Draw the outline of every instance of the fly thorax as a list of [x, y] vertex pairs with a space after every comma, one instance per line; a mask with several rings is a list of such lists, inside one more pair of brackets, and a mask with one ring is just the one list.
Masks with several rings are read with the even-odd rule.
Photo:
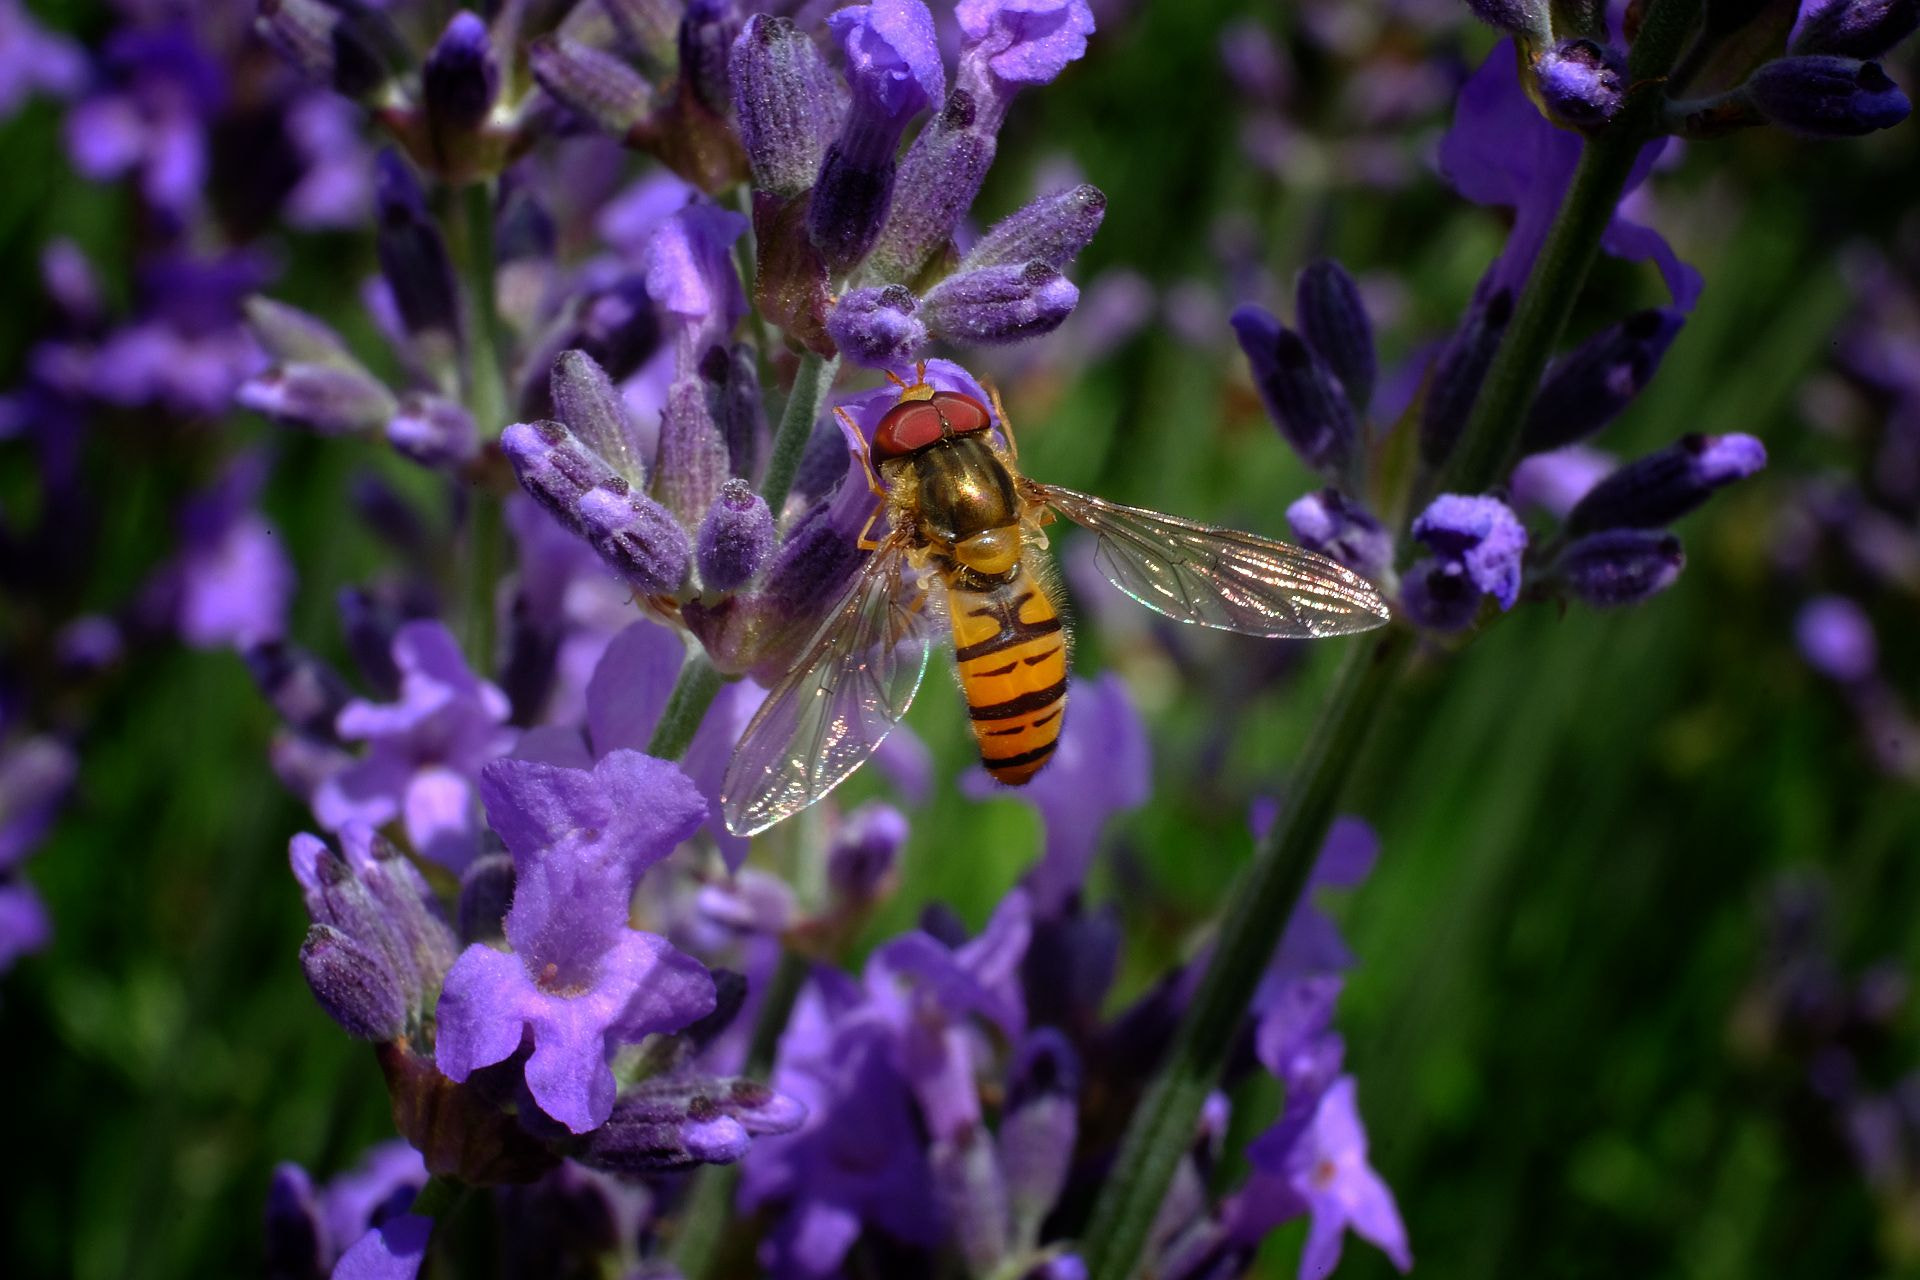
[[1007, 530], [1011, 543], [991, 539], [978, 543], [977, 555], [990, 561], [1003, 556], [1009, 544], [1017, 561], [1018, 549], [1019, 504], [1011, 475], [987, 442], [976, 435], [941, 442], [913, 456], [918, 483], [918, 520], [923, 536], [972, 568], [971, 563], [958, 549], [985, 534]]

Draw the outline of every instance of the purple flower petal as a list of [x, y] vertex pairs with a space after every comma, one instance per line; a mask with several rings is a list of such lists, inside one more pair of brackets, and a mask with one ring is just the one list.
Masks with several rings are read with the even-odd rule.
[[1096, 24], [1087, 0], [961, 0], [954, 10], [968, 45], [975, 46], [995, 78], [1013, 84], [1044, 84], [1056, 78], [1066, 66], [1083, 55]]
[[676, 633], [644, 618], [628, 626], [611, 640], [587, 687], [588, 731], [595, 754], [603, 755], [620, 748], [644, 751], [667, 703], [685, 655], [685, 647]]
[[414, 1280], [424, 1263], [433, 1227], [433, 1220], [409, 1213], [391, 1218], [366, 1233], [341, 1256], [332, 1273], [332, 1280]]

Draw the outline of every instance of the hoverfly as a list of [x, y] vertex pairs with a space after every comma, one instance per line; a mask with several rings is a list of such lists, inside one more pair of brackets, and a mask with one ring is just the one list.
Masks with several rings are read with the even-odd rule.
[[[754, 835], [818, 801], [866, 761], [910, 708], [938, 635], [943, 595], [958, 673], [984, 768], [1002, 784], [1023, 785], [1047, 763], [1062, 729], [1067, 677], [1066, 631], [1050, 580], [1036, 569], [1035, 556], [1047, 544], [1043, 528], [1057, 513], [1097, 534], [1096, 565], [1118, 588], [1142, 604], [1179, 621], [1265, 637], [1316, 638], [1364, 632], [1389, 621], [1388, 605], [1366, 580], [1322, 555], [1246, 533], [1206, 525], [1031, 481], [1017, 470], [1017, 450], [997, 393], [989, 392], [995, 411], [964, 391], [935, 389], [922, 364], [913, 383], [888, 375], [900, 388], [899, 400], [879, 421], [862, 463], [877, 505], [859, 544], [871, 553], [743, 733], [722, 785], [722, 806], [729, 831]], [[861, 435], [844, 409], [837, 410], [855, 439]], [[868, 537], [884, 514], [885, 533]], [[990, 438], [996, 425], [1006, 447]]]

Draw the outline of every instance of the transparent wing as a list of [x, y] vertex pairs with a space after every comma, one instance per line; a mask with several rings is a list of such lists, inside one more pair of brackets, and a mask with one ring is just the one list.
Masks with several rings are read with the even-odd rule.
[[904, 538], [895, 534], [872, 554], [809, 642], [803, 656], [773, 690], [746, 729], [730, 763], [720, 792], [727, 828], [740, 837], [758, 833], [821, 799], [866, 761], [908, 709], [923, 677], [935, 631], [925, 589], [903, 555]]
[[1139, 602], [1174, 619], [1225, 630], [1268, 637], [1318, 638], [1362, 632], [1384, 625], [1391, 616], [1386, 602], [1366, 580], [1324, 556], [1248, 533], [1214, 527], [1064, 489], [1022, 481], [1030, 500], [1045, 504], [1098, 535], [1095, 561], [1108, 580]]

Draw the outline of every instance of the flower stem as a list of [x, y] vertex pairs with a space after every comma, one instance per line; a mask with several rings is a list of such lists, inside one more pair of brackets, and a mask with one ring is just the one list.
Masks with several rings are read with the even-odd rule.
[[1141, 1102], [1083, 1238], [1082, 1256], [1093, 1280], [1123, 1280], [1137, 1270], [1148, 1233], [1180, 1159], [1192, 1146], [1200, 1108], [1218, 1081], [1253, 994], [1281, 932], [1301, 894], [1332, 818], [1339, 790], [1411, 647], [1411, 634], [1396, 626], [1369, 639], [1349, 657], [1300, 763], [1279, 818], [1235, 892], [1210, 961], [1163, 1066]]
[[[1158, 1075], [1141, 1102], [1082, 1239], [1089, 1280], [1128, 1280], [1145, 1261], [1146, 1240], [1180, 1159], [1193, 1143], [1200, 1108], [1220, 1076], [1257, 984], [1299, 899], [1332, 819], [1340, 788], [1411, 650], [1411, 636], [1398, 627], [1375, 636], [1348, 660], [1294, 775], [1285, 807], [1234, 896], [1206, 971]], [[1468, 420], [1460, 443], [1443, 474], [1448, 489], [1477, 492], [1505, 471], [1550, 353], [1557, 343], [1643, 143], [1658, 128], [1661, 81], [1698, 18], [1702, 0], [1654, 0], [1630, 56], [1630, 75], [1636, 91], [1616, 123], [1588, 144]]]
[[[496, 439], [506, 424], [507, 400], [501, 353], [501, 335], [497, 305], [492, 182], [477, 182], [461, 191], [463, 267], [473, 325], [470, 345], [467, 400], [483, 443]], [[500, 497], [481, 484], [470, 488], [465, 553], [468, 656], [476, 672], [489, 677], [494, 670], [497, 590], [503, 558], [505, 533]]]
[[648, 745], [647, 754], [663, 760], [676, 760], [686, 751], [722, 684], [722, 678], [703, 653], [693, 652], [686, 660]]
[[840, 357], [825, 358], [809, 351], [801, 357], [791, 393], [776, 432], [760, 492], [777, 520], [788, 496], [803, 452], [833, 383], [839, 364]]
[[1658, 0], [1650, 8], [1629, 55], [1629, 81], [1635, 88], [1617, 119], [1585, 147], [1559, 211], [1519, 297], [1505, 337], [1494, 356], [1445, 474], [1445, 488], [1452, 492], [1479, 493], [1505, 474], [1518, 446], [1518, 430], [1579, 295], [1642, 147], [1661, 131], [1664, 82], [1686, 37], [1695, 28], [1703, 0]]

